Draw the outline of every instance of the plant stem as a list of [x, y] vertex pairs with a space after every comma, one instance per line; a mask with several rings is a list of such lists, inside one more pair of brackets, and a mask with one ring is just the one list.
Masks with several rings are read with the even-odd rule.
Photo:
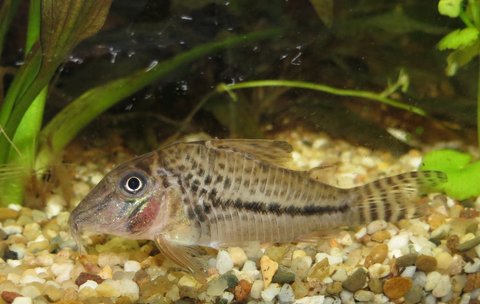
[[284, 80], [260, 80], [256, 81], [251, 81], [228, 85], [224, 84], [217, 85], [217, 91], [231, 93], [228, 91], [247, 88], [268, 87], [286, 87], [308, 89], [327, 93], [340, 96], [358, 97], [359, 98], [373, 100], [387, 105], [414, 113], [421, 116], [426, 116], [428, 115], [426, 111], [418, 107], [414, 106], [398, 101], [385, 97], [378, 93], [368, 91], [352, 90], [341, 89], [321, 84], [298, 81]]
[[11, 23], [11, 22], [15, 15], [19, 5], [22, 2], [19, 0], [4, 0], [0, 9], [0, 57], [2, 53], [5, 37]]
[[[477, 143], [479, 155], [477, 156], [480, 157], [480, 57], [478, 57], [478, 68], [477, 87]], [[480, 54], [480, 49], [479, 52]]]

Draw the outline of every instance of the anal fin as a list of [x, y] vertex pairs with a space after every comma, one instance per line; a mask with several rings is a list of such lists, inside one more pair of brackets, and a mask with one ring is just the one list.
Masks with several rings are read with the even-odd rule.
[[200, 247], [196, 246], [188, 246], [176, 244], [172, 242], [167, 239], [162, 235], [156, 235], [155, 238], [155, 242], [158, 247], [163, 254], [181, 267], [186, 269], [191, 272], [194, 277], [201, 283], [206, 283], [207, 276], [206, 273], [206, 265], [203, 264], [200, 258], [204, 253]]

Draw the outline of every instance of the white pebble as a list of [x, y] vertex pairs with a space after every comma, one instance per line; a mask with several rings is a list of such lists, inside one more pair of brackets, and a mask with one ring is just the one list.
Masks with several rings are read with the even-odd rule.
[[233, 270], [232, 269], [234, 265], [232, 259], [228, 253], [228, 252], [224, 250], [220, 250], [218, 253], [216, 263], [216, 267], [221, 275], [222, 274], [223, 274], [231, 270]]
[[378, 231], [386, 229], [388, 225], [387, 222], [386, 222], [382, 220], [374, 220], [376, 221], [372, 221], [367, 227], [367, 232], [368, 234], [372, 234]]
[[335, 265], [339, 264], [343, 262], [343, 260], [342, 256], [334, 256], [326, 254], [326, 253], [321, 252], [316, 254], [315, 259], [317, 263], [320, 262], [326, 258], [328, 261], [330, 266], [331, 265]]
[[28, 285], [21, 288], [20, 293], [21, 295], [34, 299], [39, 296], [41, 295], [41, 291], [36, 286], [32, 285]]
[[337, 281], [341, 282], [345, 281], [348, 277], [346, 270], [344, 268], [340, 268], [332, 275], [332, 279], [335, 281]]
[[426, 296], [425, 301], [424, 303], [427, 304], [437, 304], [437, 299], [432, 295], [430, 294]]
[[406, 277], [410, 278], [414, 275], [416, 270], [416, 266], [407, 266], [401, 274], [402, 277]]
[[355, 237], [358, 239], [360, 239], [366, 235], [367, 233], [367, 229], [366, 227], [362, 227], [360, 230], [355, 233]]
[[69, 263], [54, 263], [51, 267], [52, 274], [53, 273], [56, 277], [56, 281], [59, 282], [70, 280], [71, 272], [74, 266], [73, 264]]
[[340, 296], [343, 304], [344, 303], [354, 303], [354, 300], [353, 293], [346, 290], [343, 290], [340, 294]]
[[23, 227], [19, 225], [8, 225], [6, 226], [5, 226], [1, 229], [8, 235], [21, 234], [23, 230]]
[[376, 263], [374, 264], [368, 268], [368, 272], [369, 272], [371, 278], [381, 278], [387, 276], [390, 272], [390, 267], [391, 266], [382, 264]]
[[416, 272], [413, 277], [414, 284], [418, 285], [423, 288], [425, 288], [424, 287], [426, 283], [427, 277], [425, 273], [423, 272]]
[[292, 303], [295, 299], [294, 291], [293, 291], [292, 287], [288, 284], [284, 284], [281, 288], [279, 293], [278, 295], [278, 299], [280, 303]]
[[234, 297], [234, 295], [230, 292], [225, 291], [222, 295], [222, 299], [226, 300], [227, 303], [231, 303], [233, 301]]
[[252, 285], [250, 294], [252, 298], [256, 299], [260, 299], [262, 295], [261, 295], [263, 288], [263, 281], [261, 280], [255, 280]]
[[276, 283], [271, 283], [266, 289], [261, 292], [261, 299], [267, 302], [273, 301], [273, 300], [279, 293], [281, 289], [281, 287]]
[[228, 252], [232, 260], [234, 265], [240, 267], [247, 261], [247, 256], [243, 249], [239, 247], [230, 247], [229, 249], [228, 247]]
[[17, 297], [13, 300], [12, 304], [31, 304], [33, 303], [31, 298], [29, 297]]
[[359, 301], [364, 302], [371, 302], [371, 301], [374, 297], [374, 293], [370, 291], [364, 290], [359, 290], [354, 293], [354, 298]]
[[95, 281], [91, 280], [87, 280], [87, 281], [78, 287], [78, 289], [79, 291], [84, 288], [87, 287], [94, 289], [96, 289], [98, 287], [98, 283]]
[[389, 240], [388, 245], [389, 250], [391, 251], [404, 248], [408, 245], [409, 239], [409, 234], [405, 232], [402, 232], [395, 236], [394, 236]]
[[129, 260], [124, 263], [124, 271], [127, 272], [136, 272], [140, 270], [141, 268], [141, 264], [138, 262], [133, 260]]
[[30, 275], [26, 275], [22, 277], [20, 281], [21, 284], [26, 285], [30, 283], [37, 282], [41, 284], [45, 283], [45, 280], [37, 276]]
[[120, 292], [120, 296], [124, 296], [129, 298], [133, 301], [137, 301], [139, 297], [139, 288], [137, 284], [133, 281], [128, 279], [123, 279], [116, 281], [111, 280], [107, 280], [104, 282], [110, 281], [110, 283], [114, 283], [111, 285]]
[[107, 266], [107, 265], [111, 267], [116, 265], [120, 265], [124, 264], [126, 259], [125, 256], [117, 254], [111, 253], [105, 252], [107, 253], [101, 253], [98, 257], [98, 265], [103, 268], [103, 267]]
[[467, 273], [475, 273], [479, 271], [480, 269], [480, 259], [476, 258], [475, 257], [473, 263], [470, 262], [466, 263], [464, 267], [464, 271]]
[[316, 295], [318, 296], [313, 296], [305, 297], [301, 299], [296, 300], [294, 303], [297, 304], [324, 304], [325, 300], [325, 296], [321, 295]]
[[448, 275], [442, 275], [438, 281], [437, 284], [432, 291], [432, 295], [433, 295], [438, 298], [446, 296], [451, 290], [452, 286]]
[[60, 195], [53, 195], [47, 198], [47, 199], [45, 211], [47, 215], [48, 218], [51, 218], [57, 216], [63, 209], [67, 204], [64, 198]]
[[17, 267], [21, 265], [22, 265], [22, 260], [15, 260], [9, 259], [5, 262], [7, 262], [7, 264], [13, 268]]
[[437, 285], [439, 281], [442, 276], [439, 272], [435, 271], [429, 272], [426, 278], [426, 282], [424, 288], [427, 291], [433, 290]]

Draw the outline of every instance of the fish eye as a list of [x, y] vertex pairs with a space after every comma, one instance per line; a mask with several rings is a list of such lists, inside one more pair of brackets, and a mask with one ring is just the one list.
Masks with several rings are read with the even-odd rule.
[[122, 180], [121, 185], [122, 189], [129, 194], [135, 195], [142, 191], [145, 187], [146, 183], [146, 179], [141, 173], [135, 172], [136, 173], [131, 173], [126, 175]]

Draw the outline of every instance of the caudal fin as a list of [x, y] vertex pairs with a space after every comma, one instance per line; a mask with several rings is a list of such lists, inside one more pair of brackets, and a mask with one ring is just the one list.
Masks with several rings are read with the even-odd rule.
[[436, 171], [419, 171], [405, 173], [398, 175], [380, 179], [353, 189], [356, 203], [352, 210], [352, 217], [358, 224], [368, 223], [374, 220], [384, 220], [388, 222], [395, 222], [404, 219], [421, 216], [424, 212], [426, 208], [426, 204], [419, 204], [418, 200], [420, 196], [424, 195], [436, 185], [446, 182], [447, 178], [444, 173]]

